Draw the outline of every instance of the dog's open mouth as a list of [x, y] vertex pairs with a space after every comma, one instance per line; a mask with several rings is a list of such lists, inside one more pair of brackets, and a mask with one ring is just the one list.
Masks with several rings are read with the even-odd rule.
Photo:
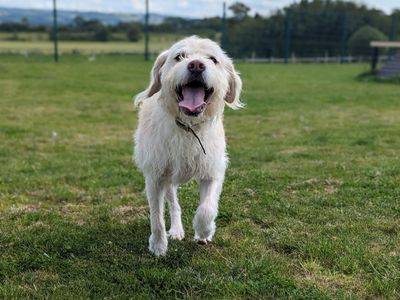
[[176, 92], [178, 97], [178, 101], [179, 109], [184, 113], [191, 116], [196, 116], [205, 110], [210, 96], [214, 92], [214, 88], [208, 88], [204, 82], [200, 80], [194, 80], [184, 85], [176, 86]]

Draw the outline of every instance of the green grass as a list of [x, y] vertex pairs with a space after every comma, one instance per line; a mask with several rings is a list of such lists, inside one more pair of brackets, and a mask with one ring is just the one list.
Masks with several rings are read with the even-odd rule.
[[0, 32], [0, 41], [5, 40], [12, 40], [31, 41], [48, 41], [49, 39], [49, 33], [45, 32]]
[[[65, 54], [78, 53], [82, 54], [103, 53], [144, 53], [144, 44], [143, 39], [137, 42], [117, 41], [103, 42], [81, 41], [59, 41], [59, 52]], [[48, 40], [43, 40], [40, 38], [36, 38], [34, 34], [26, 35], [26, 39], [33, 39], [28, 41], [19, 41], [1, 40], [8, 38], [10, 34], [0, 33], [0, 49], [0, 53], [18, 53], [49, 54], [53, 53], [53, 43]], [[150, 40], [149, 51], [153, 53], [158, 53], [167, 48], [174, 42], [182, 38], [182, 36], [177, 34], [160, 34], [152, 33]], [[25, 36], [21, 32], [20, 36]], [[41, 37], [39, 33], [37, 35]]]
[[191, 223], [198, 201], [198, 190], [195, 182], [184, 185], [179, 191], [186, 237], [183, 242], [170, 242], [168, 256], [156, 259], [147, 252], [149, 222], [142, 175], [132, 164], [132, 135], [137, 121], [131, 98], [147, 85], [151, 65], [131, 56], [99, 56], [94, 63], [80, 56], [63, 57], [58, 65], [53, 64], [50, 57], [34, 57], [0, 56], [0, 298], [66, 298], [206, 298], [230, 299], [245, 298], [315, 299], [398, 299], [400, 295], [400, 160], [400, 91], [398, 85], [356, 81], [356, 75], [368, 69], [368, 65], [264, 65], [238, 64], [244, 83], [243, 97], [248, 108], [238, 111], [226, 111], [225, 122], [231, 162], [224, 185], [214, 243], [201, 247], [192, 241]]

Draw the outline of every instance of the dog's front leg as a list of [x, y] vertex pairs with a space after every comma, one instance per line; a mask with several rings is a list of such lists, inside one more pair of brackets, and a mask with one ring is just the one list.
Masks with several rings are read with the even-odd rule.
[[223, 180], [214, 179], [210, 180], [200, 180], [200, 204], [196, 212], [193, 223], [193, 227], [195, 231], [195, 235], [194, 239], [199, 243], [204, 244], [212, 240], [216, 227], [215, 222], [215, 218], [217, 217], [218, 209], [218, 204], [220, 193], [221, 193]]
[[170, 213], [171, 226], [169, 231], [168, 232], [168, 236], [172, 239], [178, 240], [182, 240], [184, 237], [184, 232], [181, 220], [181, 208], [178, 201], [177, 194], [177, 186], [175, 185], [170, 184], [167, 188], [167, 196], [166, 194], [167, 200], [169, 205]]
[[168, 244], [166, 232], [165, 228], [164, 213], [164, 200], [166, 189], [165, 181], [159, 180], [155, 180], [149, 177], [146, 177], [146, 192], [150, 210], [151, 235], [149, 239], [149, 249], [153, 254], [157, 256], [161, 256], [166, 254]]

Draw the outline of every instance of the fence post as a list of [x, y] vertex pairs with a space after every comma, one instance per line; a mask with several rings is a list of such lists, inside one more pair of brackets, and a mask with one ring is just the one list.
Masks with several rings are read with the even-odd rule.
[[389, 37], [391, 41], [394, 41], [396, 39], [397, 31], [397, 15], [393, 13], [392, 15], [391, 26], [390, 36]]
[[349, 14], [345, 13], [343, 15], [343, 25], [342, 29], [341, 46], [340, 59], [340, 63], [344, 63], [345, 61], [345, 57], [347, 54], [347, 40], [348, 22], [348, 15]]
[[144, 30], [145, 36], [145, 51], [144, 55], [145, 61], [148, 61], [149, 59], [149, 0], [146, 0], [146, 4], [145, 19], [145, 26]]
[[[397, 16], [394, 12], [392, 15], [391, 22], [391, 27], [389, 35], [389, 39], [390, 41], [394, 41], [396, 39], [397, 31]], [[390, 48], [388, 52], [389, 56], [391, 56], [395, 54], [396, 53], [396, 49], [392, 48]]]
[[58, 34], [57, 17], [57, 13], [56, 0], [53, 0], [53, 32], [54, 50], [54, 60], [57, 64], [58, 60]]
[[376, 67], [378, 62], [379, 54], [379, 49], [378, 47], [374, 47], [373, 50], [372, 58], [371, 63], [371, 73], [374, 74], [376, 73]]
[[291, 39], [292, 23], [292, 10], [287, 8], [286, 13], [285, 31], [284, 38], [284, 63], [287, 64], [290, 53], [290, 43]]
[[224, 49], [226, 46], [226, 2], [223, 2], [223, 11], [221, 23], [221, 47]]

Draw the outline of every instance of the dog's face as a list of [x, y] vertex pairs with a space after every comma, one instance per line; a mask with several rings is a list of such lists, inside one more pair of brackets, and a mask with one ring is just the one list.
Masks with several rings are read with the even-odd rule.
[[239, 99], [242, 83], [229, 58], [216, 43], [208, 39], [203, 39], [196, 37], [191, 37], [180, 41], [175, 44], [168, 50], [160, 54], [153, 67], [151, 82], [149, 88], [138, 96], [136, 100], [141, 101], [145, 98], [149, 97], [160, 91], [161, 95], [160, 99], [165, 102], [169, 109], [178, 114], [183, 114], [190, 117], [197, 117], [201, 115], [212, 115], [217, 111], [223, 111], [224, 102], [233, 108], [237, 108], [241, 107], [241, 103]]

